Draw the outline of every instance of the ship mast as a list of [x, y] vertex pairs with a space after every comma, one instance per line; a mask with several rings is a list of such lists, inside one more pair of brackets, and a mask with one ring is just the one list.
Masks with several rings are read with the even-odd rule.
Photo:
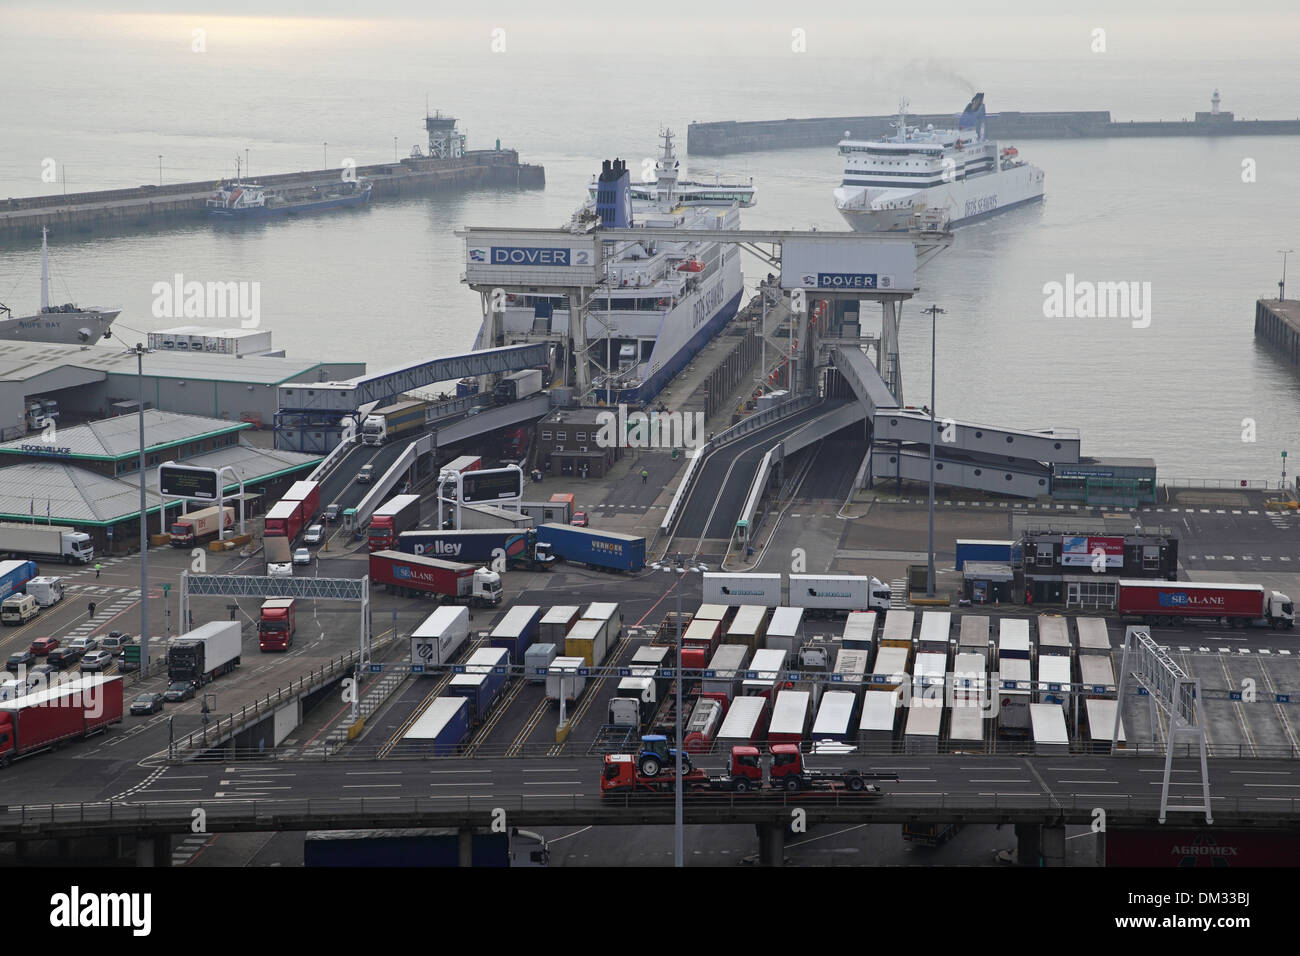
[[671, 129], [665, 128], [661, 135], [663, 139], [661, 156], [657, 165], [657, 172], [656, 195], [663, 209], [671, 207], [677, 181], [677, 166], [673, 151], [672, 141], [673, 137]]
[[47, 238], [47, 229], [43, 226], [42, 231], [41, 287], [41, 300], [40, 304], [42, 313], [48, 311], [49, 303], [49, 284]]

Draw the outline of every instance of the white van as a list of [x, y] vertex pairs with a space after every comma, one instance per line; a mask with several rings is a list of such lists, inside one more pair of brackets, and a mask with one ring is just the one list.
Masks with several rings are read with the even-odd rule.
[[43, 576], [30, 579], [27, 584], [26, 589], [28, 594], [35, 598], [41, 607], [48, 607], [62, 600], [64, 596], [63, 583], [61, 578], [53, 576]]
[[35, 597], [25, 594], [16, 594], [4, 599], [0, 606], [0, 621], [5, 625], [22, 625], [38, 615], [40, 607]]

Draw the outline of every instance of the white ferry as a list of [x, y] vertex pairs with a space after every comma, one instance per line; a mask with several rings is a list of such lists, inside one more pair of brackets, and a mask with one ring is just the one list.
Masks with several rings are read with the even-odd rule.
[[963, 112], [956, 129], [936, 130], [931, 124], [924, 129], [906, 124], [906, 101], [901, 105], [894, 136], [877, 141], [843, 140], [837, 146], [845, 164], [843, 182], [834, 192], [837, 209], [855, 231], [906, 231], [923, 218], [931, 228], [953, 228], [1043, 199], [1045, 174], [1041, 169], [1020, 159], [1017, 150], [986, 139], [983, 94], [977, 93]]
[[111, 336], [111, 326], [121, 310], [98, 307], [80, 307], [74, 304], [51, 305], [48, 255], [47, 230], [42, 228], [40, 296], [40, 312], [26, 316], [14, 316], [8, 306], [0, 302], [0, 339], [47, 343], [90, 345]]
[[[671, 190], [679, 205], [728, 205], [734, 202], [742, 208], [755, 206], [755, 189], [752, 177], [745, 183], [725, 183], [716, 175], [713, 184], [694, 180], [675, 180]], [[653, 180], [644, 183], [633, 179], [630, 184], [631, 199], [635, 202], [654, 204], [658, 200], [658, 176]], [[661, 155], [655, 166], [656, 175], [663, 168], [666, 156], [672, 159], [672, 170], [675, 178], [681, 162], [674, 158], [672, 144], [673, 134], [670, 128], [662, 133]], [[589, 186], [589, 199], [596, 200], [599, 177], [593, 176]]]
[[[587, 334], [596, 401], [646, 405], [737, 312], [743, 292], [739, 244], [684, 238], [680, 240], [631, 240], [618, 243], [605, 258], [605, 283], [594, 291], [588, 305]], [[609, 186], [607, 203], [592, 196], [574, 215], [569, 228], [612, 226], [715, 230], [739, 228], [739, 206], [753, 203], [752, 186], [747, 199], [726, 193], [712, 199], [695, 192], [688, 202], [678, 191], [671, 132], [665, 134], [652, 194], [632, 189], [627, 165], [620, 160], [605, 161], [598, 182]], [[548, 340], [570, 349], [568, 300], [562, 296], [509, 295], [503, 319], [504, 342]], [[476, 348], [492, 347], [481, 336]], [[572, 362], [559, 361], [560, 367], [572, 369]]]

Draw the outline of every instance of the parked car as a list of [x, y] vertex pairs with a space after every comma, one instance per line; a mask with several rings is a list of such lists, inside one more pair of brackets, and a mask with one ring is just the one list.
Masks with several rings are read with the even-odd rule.
[[77, 649], [70, 647], [52, 649], [46, 656], [47, 663], [52, 667], [59, 670], [67, 670], [74, 666], [81, 660], [82, 654]]
[[372, 480], [374, 472], [374, 467], [370, 464], [366, 464], [361, 468], [356, 477], [357, 484], [369, 484]]
[[22, 668], [27, 668], [31, 667], [35, 660], [35, 656], [31, 650], [23, 650], [9, 655], [5, 666], [7, 671], [16, 673]]
[[55, 669], [48, 664], [39, 664], [29, 670], [29, 675], [33, 677], [37, 677], [47, 686]]
[[325, 511], [325, 517], [328, 522], [334, 523], [338, 521], [342, 511], [342, 505], [336, 502], [329, 505]]
[[191, 699], [195, 696], [195, 689], [193, 683], [186, 681], [178, 681], [170, 684], [162, 696], [166, 702], [180, 702]]
[[46, 656], [53, 650], [59, 646], [59, 640], [55, 637], [43, 637], [33, 640], [30, 646], [30, 650], [34, 656]]
[[570, 524], [573, 526], [584, 527], [589, 525], [587, 512], [578, 511], [573, 514]]
[[80, 637], [72, 640], [68, 646], [79, 651], [83, 655], [91, 651], [98, 649], [99, 645], [98, 639], [93, 637]]
[[305, 547], [300, 547], [293, 552], [293, 565], [310, 565], [311, 561], [311, 553], [309, 549]]
[[137, 696], [130, 705], [129, 710], [130, 715], [149, 715], [163, 711], [163, 695], [156, 693], [146, 693]]
[[81, 662], [81, 671], [100, 671], [112, 665], [114, 660], [113, 654], [106, 650], [98, 649], [100, 650], [94, 650], [85, 655]]
[[323, 525], [312, 525], [304, 532], [303, 540], [305, 544], [320, 544], [323, 539]]

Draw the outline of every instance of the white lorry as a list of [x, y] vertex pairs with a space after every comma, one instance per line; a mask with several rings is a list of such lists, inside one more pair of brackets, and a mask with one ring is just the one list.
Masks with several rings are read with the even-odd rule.
[[53, 561], [86, 564], [94, 560], [94, 550], [90, 536], [69, 526], [63, 526], [5, 522], [0, 524], [0, 554], [7, 553], [40, 561]]

